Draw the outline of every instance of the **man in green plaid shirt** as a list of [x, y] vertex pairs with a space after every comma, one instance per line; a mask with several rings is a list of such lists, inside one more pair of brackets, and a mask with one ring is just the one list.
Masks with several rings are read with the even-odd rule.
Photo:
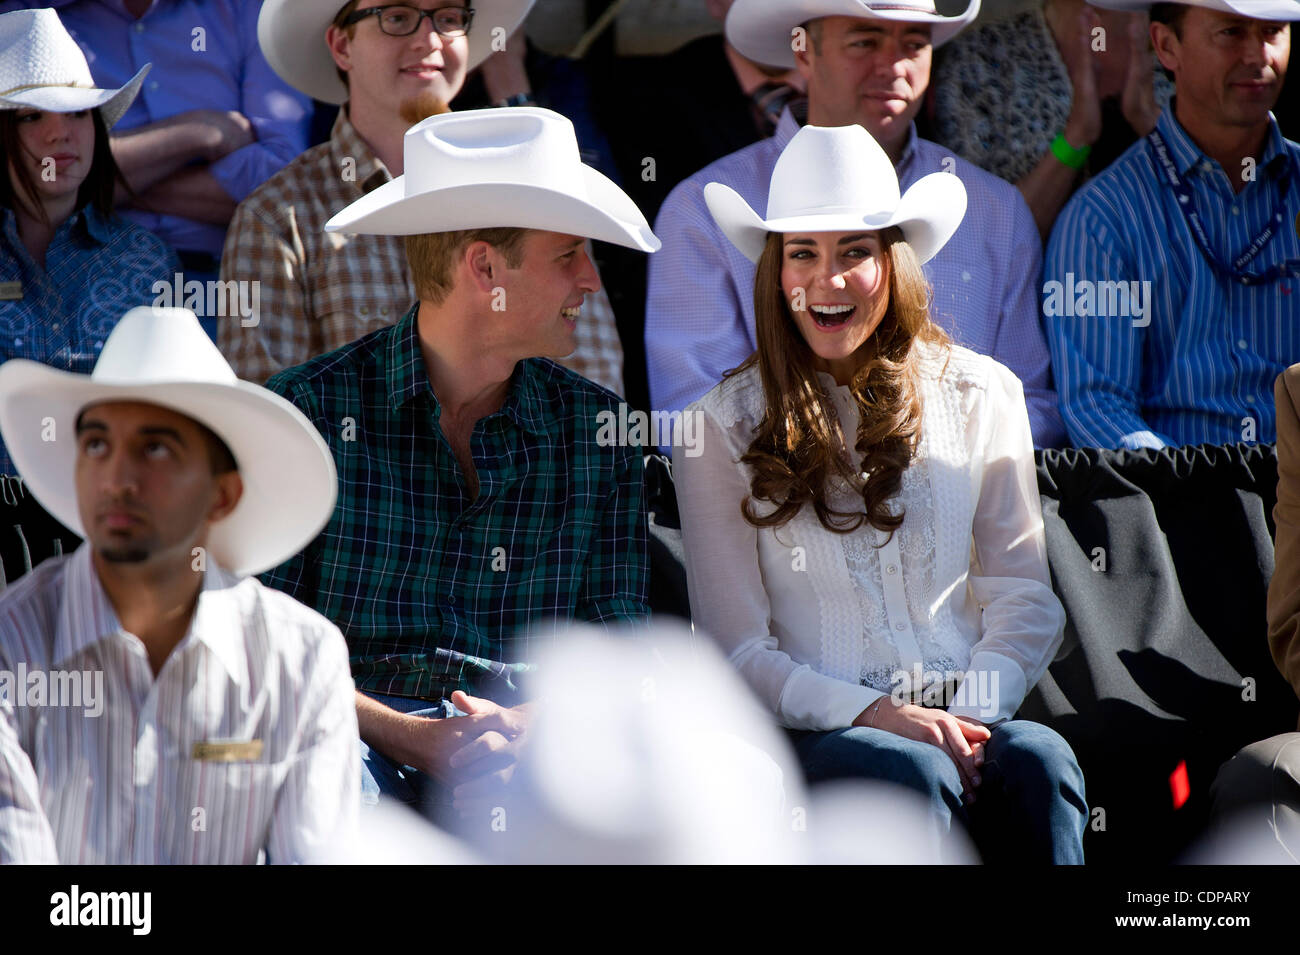
[[507, 774], [508, 752], [528, 723], [520, 692], [535, 641], [566, 619], [619, 625], [647, 618], [648, 568], [642, 448], [601, 438], [600, 421], [619, 414], [620, 397], [549, 360], [572, 352], [579, 306], [600, 284], [584, 246], [588, 237], [653, 252], [659, 244], [635, 205], [613, 183], [580, 162], [571, 123], [549, 110], [525, 107], [437, 115], [411, 128], [404, 139], [406, 174], [368, 194], [331, 219], [326, 231], [403, 235], [419, 300], [398, 323], [273, 377], [266, 386], [296, 404], [327, 439], [339, 474], [339, 505], [323, 533], [302, 552], [263, 578], [336, 622], [349, 642], [363, 749], [363, 791], [418, 802], [429, 779], [474, 787]]

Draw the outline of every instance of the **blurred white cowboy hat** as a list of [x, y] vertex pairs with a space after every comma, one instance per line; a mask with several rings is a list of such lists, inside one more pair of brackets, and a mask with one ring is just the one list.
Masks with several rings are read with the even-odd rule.
[[980, 0], [970, 0], [966, 9], [957, 16], [945, 16], [937, 12], [933, 0], [736, 0], [729, 10], [725, 22], [725, 38], [744, 56], [756, 62], [789, 68], [795, 67], [794, 47], [792, 33], [795, 28], [812, 20], [832, 16], [931, 24], [931, 46], [937, 48], [954, 36], [975, 19], [980, 9]]
[[239, 380], [189, 309], [141, 307], [130, 309], [110, 333], [91, 375], [78, 374], [15, 358], [0, 366], [0, 434], [25, 485], [52, 516], [83, 537], [74, 476], [77, 450], [74, 425], [80, 412], [90, 405], [116, 401], [139, 401], [166, 407], [203, 424], [224, 441], [234, 457], [245, 490], [233, 512], [211, 527], [206, 547], [214, 561], [238, 575], [258, 573], [278, 565], [310, 543], [332, 515], [336, 496], [336, 473], [328, 446], [308, 419], [288, 401], [258, 385]]
[[[1279, 21], [1300, 20], [1300, 4], [1293, 0], [1167, 0], [1180, 5], [1198, 7], [1226, 12], [1253, 19]], [[1127, 12], [1146, 12], [1159, 0], [1088, 0], [1089, 4], [1099, 8]]]
[[149, 63], [119, 89], [101, 89], [96, 86], [84, 55], [52, 8], [13, 11], [0, 15], [0, 109], [32, 108], [36, 110], [65, 113], [99, 108], [106, 127], [111, 128], [129, 108], [150, 68]]
[[501, 227], [527, 228], [576, 235], [653, 253], [661, 246], [636, 204], [610, 179], [581, 162], [573, 124], [559, 113], [536, 107], [508, 107], [437, 115], [412, 126], [404, 136], [404, 174], [359, 198], [326, 222], [325, 230], [352, 233], [402, 235]]
[[[326, 30], [346, 3], [339, 0], [265, 0], [258, 20], [258, 39], [264, 57], [279, 76], [296, 89], [324, 103], [343, 104], [348, 98], [347, 86], [338, 78], [335, 63], [325, 42]], [[464, 4], [474, 11], [468, 35], [468, 68], [472, 69], [493, 53], [494, 30], [502, 28], [502, 38], [510, 36], [526, 17], [535, 0], [465, 0]], [[358, 10], [395, 4], [360, 0]], [[453, 0], [446, 0], [444, 6], [463, 5]], [[408, 0], [406, 5], [419, 6], [414, 0]]]
[[921, 178], [900, 196], [897, 175], [886, 153], [866, 130], [857, 125], [837, 127], [805, 126], [796, 133], [778, 158], [771, 179], [765, 219], [734, 190], [721, 183], [709, 182], [703, 193], [712, 216], [731, 242], [755, 263], [761, 255], [769, 233], [875, 231], [897, 225], [922, 263], [933, 257], [954, 234], [966, 211], [967, 195], [961, 180], [951, 173], [934, 173]]

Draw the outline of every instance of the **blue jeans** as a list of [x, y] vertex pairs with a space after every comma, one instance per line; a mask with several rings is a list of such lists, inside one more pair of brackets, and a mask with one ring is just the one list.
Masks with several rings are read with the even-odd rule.
[[810, 785], [835, 779], [869, 779], [894, 783], [915, 790], [929, 801], [939, 835], [949, 832], [954, 818], [967, 828], [986, 863], [1082, 864], [1083, 858], [1082, 835], [1088, 819], [1083, 774], [1067, 741], [1044, 724], [1015, 719], [996, 726], [987, 744], [975, 803], [963, 804], [961, 778], [947, 751], [876, 728], [854, 727], [827, 732], [788, 731]]
[[[368, 746], [363, 740], [359, 740], [361, 763], [361, 802], [363, 807], [377, 805], [380, 795], [398, 800], [430, 817], [439, 816], [450, 803], [450, 793], [426, 774], [412, 767], [400, 764]], [[426, 700], [366, 693], [371, 698], [395, 710], [412, 715], [433, 718], [447, 718], [467, 715], [446, 699], [433, 706]]]

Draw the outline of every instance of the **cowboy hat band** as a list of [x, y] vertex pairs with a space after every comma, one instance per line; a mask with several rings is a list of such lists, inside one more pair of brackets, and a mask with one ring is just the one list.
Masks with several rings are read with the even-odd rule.
[[239, 380], [188, 309], [139, 307], [128, 310], [109, 336], [92, 373], [88, 376], [52, 368], [34, 361], [14, 358], [0, 366], [0, 433], [24, 484], [48, 512], [84, 538], [75, 482], [77, 416], [87, 407], [108, 402], [135, 401], [162, 406], [200, 422], [226, 443], [236, 461], [245, 491], [233, 511], [210, 528], [206, 546], [216, 563], [239, 575], [261, 573], [303, 550], [332, 516], [337, 491], [334, 461], [322, 437], [302, 413], [288, 401], [260, 386]]
[[922, 263], [928, 261], [946, 244], [961, 223], [967, 204], [966, 190], [958, 177], [949, 173], [934, 173], [921, 178], [900, 196], [896, 172], [882, 148], [863, 127], [854, 125], [839, 127], [804, 126], [786, 146], [774, 167], [764, 219], [734, 189], [714, 181], [704, 187], [704, 196], [712, 217], [727, 237], [751, 261], [758, 262], [770, 233], [876, 231], [897, 226]]
[[404, 173], [355, 201], [326, 222], [325, 230], [353, 233], [403, 235], [502, 227], [527, 228], [571, 234], [652, 253], [661, 245], [635, 203], [613, 182], [581, 161], [572, 121], [557, 113], [538, 107], [507, 107], [440, 114], [412, 126], [404, 136]]
[[[1268, 21], [1285, 21], [1300, 20], [1300, 4], [1293, 0], [1165, 0], [1182, 6], [1197, 7], [1231, 13], [1247, 18]], [[1091, 5], [1099, 8], [1124, 12], [1147, 12], [1158, 0], [1087, 0]]]
[[[325, 41], [326, 30], [347, 3], [339, 0], [265, 0], [258, 19], [258, 39], [264, 57], [278, 75], [296, 89], [322, 102], [342, 105], [348, 98], [347, 85], [339, 79], [334, 61]], [[472, 69], [501, 47], [501, 43], [523, 22], [535, 0], [463, 0], [463, 4], [474, 9], [474, 17], [468, 36], [468, 68]], [[383, 0], [360, 0], [360, 8], [385, 5]], [[456, 5], [457, 0], [447, 0], [443, 5]], [[417, 5], [415, 0], [405, 0], [409, 5]]]
[[127, 110], [137, 95], [150, 66], [146, 63], [129, 82], [117, 89], [103, 89], [96, 87], [84, 55], [53, 9], [43, 8], [0, 14], [0, 109], [30, 108], [42, 111], [65, 113], [99, 108], [106, 127], [111, 128]]
[[931, 45], [936, 48], [949, 40], [975, 19], [980, 9], [980, 0], [970, 0], [965, 10], [957, 16], [946, 16], [937, 12], [933, 0], [735, 0], [725, 19], [725, 35], [729, 43], [744, 56], [756, 62], [789, 69], [795, 67], [793, 31], [803, 23], [829, 16], [843, 16], [866, 19], [928, 24], [931, 28]]

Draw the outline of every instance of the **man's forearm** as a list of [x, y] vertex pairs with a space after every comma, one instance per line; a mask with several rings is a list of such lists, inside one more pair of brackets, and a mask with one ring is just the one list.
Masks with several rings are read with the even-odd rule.
[[132, 206], [146, 211], [177, 216], [225, 227], [230, 223], [237, 205], [211, 173], [204, 166], [177, 173], [140, 194]]
[[212, 132], [201, 124], [174, 117], [114, 135], [109, 139], [114, 159], [133, 190], [143, 192], [183, 167], [196, 160], [206, 160], [211, 146]]

